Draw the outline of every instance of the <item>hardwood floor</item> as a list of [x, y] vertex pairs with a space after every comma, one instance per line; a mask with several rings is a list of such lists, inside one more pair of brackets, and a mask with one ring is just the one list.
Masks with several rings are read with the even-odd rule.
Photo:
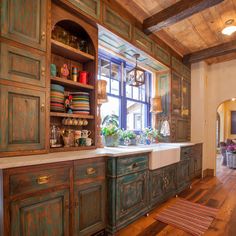
[[[222, 166], [218, 165], [217, 177], [196, 180], [192, 185], [192, 189], [189, 189], [180, 194], [180, 196], [188, 200], [206, 205], [212, 207], [219, 208], [219, 212], [217, 218], [213, 222], [211, 226], [208, 230], [203, 236], [236, 236], [236, 170], [232, 170]], [[169, 204], [173, 199], [170, 199], [169, 201], [163, 204], [159, 207], [153, 210], [148, 217], [143, 217], [138, 220], [132, 224], [120, 231], [115, 235], [120, 236], [161, 236], [165, 235], [172, 236], [186, 236], [191, 235], [182, 231], [155, 220], [153, 218], [158, 211]]]

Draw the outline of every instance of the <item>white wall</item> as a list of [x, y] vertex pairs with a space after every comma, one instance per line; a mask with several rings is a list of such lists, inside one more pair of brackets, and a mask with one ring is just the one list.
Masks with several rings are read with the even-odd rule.
[[236, 60], [231, 60], [231, 61], [215, 64], [209, 66], [204, 62], [197, 63], [193, 64], [191, 69], [192, 77], [191, 97], [192, 107], [192, 113], [191, 117], [192, 121], [191, 130], [191, 139], [193, 142], [200, 141], [204, 142], [203, 159], [203, 169], [215, 169], [216, 163], [216, 147], [216, 112], [218, 107], [221, 103], [234, 97], [236, 97]]

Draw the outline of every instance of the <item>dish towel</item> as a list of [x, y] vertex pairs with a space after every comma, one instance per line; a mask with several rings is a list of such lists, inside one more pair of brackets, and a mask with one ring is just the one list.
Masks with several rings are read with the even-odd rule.
[[166, 120], [162, 123], [160, 132], [164, 137], [169, 136], [170, 136], [170, 126], [168, 120]]

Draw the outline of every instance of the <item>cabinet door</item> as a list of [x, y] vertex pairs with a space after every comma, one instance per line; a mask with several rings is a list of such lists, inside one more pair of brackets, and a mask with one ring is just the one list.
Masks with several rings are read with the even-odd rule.
[[47, 4], [47, 0], [1, 0], [1, 10], [2, 14], [1, 29], [1, 35], [9, 39], [28, 45], [35, 48], [40, 49], [45, 51], [46, 47], [46, 18]]
[[189, 173], [190, 179], [193, 179], [195, 176], [195, 158], [193, 157], [191, 157], [189, 161]]
[[69, 190], [62, 190], [60, 191], [47, 193], [32, 197], [20, 200], [14, 201], [10, 204], [10, 214], [11, 236], [63, 236], [69, 236]]
[[165, 198], [175, 194], [176, 188], [176, 167], [175, 165], [173, 166], [168, 166], [164, 168], [163, 181], [163, 186], [165, 193]]
[[18, 82], [23, 83], [29, 84], [37, 86], [45, 87], [45, 56], [44, 56], [27, 51], [24, 49], [17, 48], [1, 42], [0, 47], [0, 57], [2, 64], [0, 68], [0, 78]]
[[177, 164], [177, 187], [178, 191], [181, 191], [186, 188], [186, 187], [189, 183], [189, 160], [185, 160], [180, 162]]
[[188, 81], [185, 79], [183, 79], [182, 84], [182, 116], [184, 117], [188, 117], [190, 116], [190, 112], [191, 96], [191, 89], [189, 81]]
[[0, 123], [0, 151], [15, 151], [30, 150], [45, 149], [45, 92], [35, 91], [31, 90], [7, 86], [0, 86], [0, 110], [1, 114]]
[[182, 101], [181, 83], [182, 79], [178, 74], [173, 72], [172, 75], [172, 107], [172, 114], [177, 115], [181, 115]]
[[106, 203], [105, 185], [104, 180], [100, 182], [96, 182], [83, 185], [79, 186], [76, 186], [75, 191], [75, 200], [76, 204], [75, 211], [75, 235], [91, 235], [106, 227], [105, 226], [105, 201]]
[[164, 193], [163, 188], [163, 171], [161, 170], [150, 171], [150, 200], [152, 205], [154, 205], [161, 202], [163, 198]]
[[195, 161], [194, 168], [194, 174], [196, 178], [198, 176], [201, 175], [202, 167], [202, 157], [195, 157], [194, 160]]
[[116, 214], [117, 218], [117, 220], [123, 221], [124, 220], [128, 220], [133, 217], [138, 213], [145, 209], [147, 206], [147, 199], [148, 201], [147, 193], [148, 195], [147, 186], [147, 174], [146, 170], [141, 172], [132, 174], [121, 177], [117, 179], [117, 193], [116, 198], [117, 210]]

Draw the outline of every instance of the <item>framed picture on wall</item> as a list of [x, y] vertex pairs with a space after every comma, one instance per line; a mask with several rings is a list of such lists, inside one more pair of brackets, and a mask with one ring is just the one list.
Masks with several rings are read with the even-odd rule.
[[231, 134], [236, 134], [236, 111], [231, 111]]

